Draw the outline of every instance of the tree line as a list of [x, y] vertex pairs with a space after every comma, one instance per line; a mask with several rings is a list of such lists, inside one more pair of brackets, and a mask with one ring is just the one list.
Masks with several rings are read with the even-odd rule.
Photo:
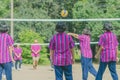
[[[100, 18], [119, 18], [120, 16], [120, 0], [14, 0], [14, 18], [19, 19], [81, 19]], [[51, 37], [55, 32], [55, 28], [56, 22], [24, 22], [20, 21], [22, 22], [14, 22], [14, 38], [15, 42], [20, 43], [33, 43], [34, 39], [38, 39], [39, 43], [49, 43]], [[84, 21], [80, 22], [66, 22], [67, 28], [67, 32], [73, 32], [78, 34], [82, 34], [81, 33], [84, 27], [87, 27], [91, 29], [91, 33], [92, 33], [91, 37], [92, 37], [91, 41], [94, 42], [98, 41], [99, 37], [100, 34], [103, 33], [102, 28], [102, 21], [93, 21], [95, 22], [89, 21]], [[10, 18], [10, 0], [1, 0], [0, 3], [1, 6], [0, 11], [0, 18]], [[23, 54], [24, 62], [27, 63], [31, 63], [30, 47], [28, 46], [22, 46], [24, 51]], [[114, 30], [113, 30], [117, 35], [119, 40], [120, 27], [119, 25], [120, 23], [120, 21], [112, 21], [113, 26]], [[60, 15], [61, 10], [62, 10], [64, 9], [68, 10], [68, 16], [64, 18]], [[48, 51], [46, 47], [43, 47], [41, 53], [41, 54], [48, 53]], [[44, 57], [43, 61], [41, 58], [41, 62], [45, 61], [46, 60]], [[7, 22], [7, 24], [10, 24], [10, 22]], [[47, 55], [42, 55], [45, 56]]]

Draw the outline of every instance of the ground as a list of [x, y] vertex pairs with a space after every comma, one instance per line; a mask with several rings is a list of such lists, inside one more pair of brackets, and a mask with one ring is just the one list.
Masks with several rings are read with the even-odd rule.
[[[22, 65], [22, 70], [20, 71], [13, 69], [13, 80], [55, 80], [54, 70], [53, 72], [51, 68], [49, 65], [45, 66], [47, 65], [43, 66], [39, 65], [37, 70], [33, 70], [32, 65]], [[81, 71], [81, 65], [79, 64], [74, 64], [73, 67], [73, 80], [82, 80], [82, 73], [81, 75], [82, 71], [81, 73], [82, 69]], [[110, 73], [108, 69], [109, 68], [107, 68], [104, 74], [103, 79], [104, 80], [112, 80]], [[95, 79], [89, 72], [89, 74], [88, 80], [95, 80]], [[119, 76], [120, 73], [120, 65], [117, 65], [117, 72]], [[97, 70], [99, 66], [98, 64], [94, 64], [94, 65], [96, 69]], [[120, 80], [120, 78], [118, 79]], [[5, 80], [4, 78], [3, 80]]]

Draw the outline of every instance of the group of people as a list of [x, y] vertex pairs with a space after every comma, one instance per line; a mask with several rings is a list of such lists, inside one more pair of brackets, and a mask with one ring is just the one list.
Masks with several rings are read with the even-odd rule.
[[[103, 27], [104, 33], [102, 34], [101, 35], [98, 43], [99, 47], [97, 54], [95, 56], [96, 59], [100, 54], [100, 63], [98, 71], [95, 70], [92, 63], [92, 56], [93, 58], [92, 52], [90, 47], [91, 33], [89, 29], [87, 28], [83, 29], [82, 34], [69, 33], [65, 33], [66, 27], [65, 23], [63, 22], [58, 22], [55, 28], [55, 29], [57, 32], [58, 33], [54, 34], [50, 41], [49, 47], [50, 51], [50, 60], [53, 65], [54, 65], [54, 69], [56, 78], [56, 80], [63, 80], [63, 72], [66, 80], [73, 80], [72, 71], [72, 63], [73, 65], [75, 61], [74, 54], [74, 48], [75, 44], [72, 38], [72, 36], [77, 39], [79, 40], [80, 46], [81, 56], [82, 74], [82, 80], [87, 80], [88, 76], [88, 72], [90, 72], [95, 78], [95, 80], [102, 80], [102, 77], [105, 70], [108, 64], [108, 67], [111, 73], [113, 80], [118, 80], [118, 77], [116, 69], [116, 62], [119, 60], [118, 55], [118, 41], [116, 35], [111, 31], [113, 30], [112, 25], [110, 22], [105, 22], [103, 25]], [[12, 62], [15, 62], [15, 68], [20, 70], [21, 69], [22, 59], [22, 47], [21, 49], [20, 45], [15, 45], [15, 47], [13, 47], [14, 43], [14, 41], [11, 36], [7, 33], [8, 29], [8, 26], [4, 24], [0, 24], [0, 80], [2, 80], [2, 74], [4, 69], [6, 75], [6, 79], [8, 80], [12, 80]], [[36, 69], [37, 67], [40, 56], [41, 46], [39, 45], [37, 40], [35, 40], [33, 45], [31, 45], [31, 55], [33, 59], [33, 68]], [[14, 56], [13, 58], [13, 54], [14, 52]], [[19, 65], [18, 67], [18, 63], [20, 63]]]
[[[21, 70], [22, 58], [22, 49], [19, 44], [15, 45], [14, 46], [14, 41], [11, 36], [7, 33], [8, 31], [8, 26], [6, 24], [2, 24], [1, 22], [0, 27], [0, 80], [2, 80], [2, 75], [4, 75], [3, 77], [5, 78], [6, 76], [6, 80], [12, 80], [12, 71], [13, 63], [15, 63], [15, 69], [17, 70]], [[41, 49], [41, 46], [39, 45], [37, 40], [35, 40], [33, 45], [31, 45], [31, 55], [33, 59], [33, 68], [36, 69], [38, 64], [39, 58], [39, 53]]]
[[88, 76], [88, 72], [90, 72], [95, 78], [95, 80], [102, 80], [103, 74], [108, 64], [108, 67], [110, 71], [111, 75], [113, 79], [114, 80], [118, 80], [118, 77], [116, 69], [116, 62], [119, 60], [118, 55], [118, 41], [116, 35], [111, 31], [113, 30], [112, 25], [110, 22], [104, 22], [103, 27], [104, 33], [100, 35], [99, 41], [98, 44], [99, 48], [97, 54], [96, 53], [95, 58], [98, 58], [99, 54], [100, 56], [100, 62], [98, 71], [96, 71], [92, 64], [92, 57], [93, 57], [90, 45], [91, 34], [90, 29], [86, 28], [83, 29], [82, 34], [69, 33], [65, 33], [66, 27], [65, 23], [61, 22], [58, 22], [55, 29], [58, 32], [52, 36], [49, 46], [50, 52], [50, 58], [54, 67], [55, 74], [56, 80], [63, 80], [63, 72], [66, 80], [73, 80], [72, 71], [72, 64], [73, 64], [75, 60], [74, 55], [74, 49], [73, 49], [75, 45], [73, 40], [72, 37], [72, 36], [77, 39], [79, 40], [81, 55], [82, 74], [82, 80], [87, 80]]

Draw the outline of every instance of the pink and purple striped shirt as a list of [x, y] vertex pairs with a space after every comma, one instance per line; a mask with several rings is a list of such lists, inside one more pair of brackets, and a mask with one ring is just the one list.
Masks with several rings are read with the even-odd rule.
[[79, 35], [80, 47], [81, 52], [82, 56], [88, 58], [92, 58], [92, 51], [90, 45], [90, 37], [91, 36], [87, 35], [81, 34], [83, 35]]
[[34, 53], [33, 51], [37, 52], [37, 51], [41, 50], [41, 46], [40, 45], [36, 43], [36, 44], [31, 45], [32, 57], [36, 57], [40, 56], [39, 51], [38, 53]]
[[22, 56], [19, 57], [18, 58], [15, 54], [20, 55], [22, 54], [22, 48], [16, 48], [18, 47], [14, 48], [14, 56], [14, 60], [22, 60]]
[[106, 32], [100, 36], [99, 43], [98, 44], [103, 47], [103, 48], [100, 55], [100, 60], [103, 62], [116, 61], [116, 56], [117, 58], [116, 52], [118, 44], [118, 41], [115, 34], [111, 32]]
[[58, 33], [56, 34], [52, 37], [52, 38], [50, 42], [49, 47], [51, 50], [54, 50], [54, 55], [53, 64], [58, 66], [62, 66], [71, 65], [72, 63], [72, 56], [70, 48], [71, 50], [75, 45], [73, 40], [71, 36], [70, 36], [65, 33]]
[[14, 43], [12, 38], [10, 37], [11, 36], [6, 33], [0, 33], [0, 63], [5, 63], [13, 61], [12, 60], [10, 56], [9, 50], [9, 46], [13, 46], [13, 42]]

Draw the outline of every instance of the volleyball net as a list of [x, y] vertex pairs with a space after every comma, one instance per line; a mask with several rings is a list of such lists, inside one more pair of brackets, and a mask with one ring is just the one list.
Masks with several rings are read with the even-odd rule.
[[[114, 28], [114, 32], [119, 35], [120, 31], [119, 26], [120, 22], [120, 18], [98, 18], [94, 19], [0, 19], [0, 22], [4, 21], [5, 23], [6, 21], [9, 26], [11, 21], [13, 22], [13, 26], [10, 27], [13, 27], [9, 29], [13, 29], [12, 31], [14, 40], [15, 44], [14, 45], [20, 44], [19, 45], [22, 47], [23, 51], [23, 55], [22, 53], [23, 59], [23, 63], [31, 64], [32, 62], [31, 56], [30, 53], [31, 53], [30, 46], [33, 45], [35, 39], [39, 40], [38, 41], [38, 44], [41, 45], [42, 48], [40, 54], [41, 54], [41, 58], [40, 63], [44, 64], [48, 64], [49, 50], [48, 48], [49, 42], [52, 36], [56, 33], [55, 31], [55, 27], [56, 23], [62, 21], [62, 22], [66, 22], [67, 26], [67, 28], [66, 33], [71, 32], [77, 33], [78, 34], [82, 34], [82, 30], [87, 26], [91, 28], [92, 28], [91, 37], [91, 48], [94, 56], [97, 50], [97, 46], [100, 34], [104, 33], [103, 32], [102, 27], [103, 29], [103, 21], [108, 21], [112, 22]], [[79, 46], [79, 41], [74, 38], [73, 38], [75, 42], [75, 50], [74, 50], [76, 54], [75, 55], [75, 59], [78, 60], [79, 60], [79, 58], [78, 54], [80, 53]], [[9, 32], [10, 34], [11, 32], [11, 31]]]
[[[11, 22], [11, 20], [14, 24], [14, 25], [10, 27], [13, 27], [13, 33], [12, 31], [14, 38], [15, 39], [16, 39], [18, 35], [15, 35], [19, 33], [17, 32], [20, 32], [20, 27], [25, 28], [22, 30], [28, 29], [28, 28], [38, 33], [40, 32], [38, 31], [40, 29], [44, 29], [44, 27], [48, 30], [41, 32], [40, 33], [42, 34], [48, 32], [46, 31], [51, 30], [54, 31], [55, 23], [58, 22], [64, 22], [69, 23], [71, 24], [67, 26], [69, 27], [67, 28], [71, 28], [74, 26], [70, 23], [77, 24], [77, 26], [82, 27], [78, 25], [78, 24], [82, 25], [80, 23], [84, 22], [84, 23], [86, 22], [91, 24], [88, 25], [92, 26], [92, 30], [93, 29], [97, 29], [98, 28], [100, 29], [97, 31], [100, 31], [101, 28], [99, 28], [100, 26], [98, 26], [95, 28], [94, 28], [95, 26], [96, 25], [104, 21], [109, 21], [113, 22], [118, 25], [120, 20], [120, 18], [95, 18], [93, 19], [0, 19], [0, 23], [2, 21], [7, 22]], [[28, 41], [29, 42], [20, 42], [18, 39], [15, 44], [16, 46], [16, 44], [25, 45], [31, 45], [32, 43]], [[40, 42], [39, 44], [43, 46], [47, 46], [50, 44], [48, 43], [42, 42], [42, 43]], [[96, 44], [98, 43], [97, 40], [96, 41], [92, 41], [91, 44]], [[96, 31], [96, 34], [95, 31], [96, 30], [94, 30], [94, 34], [95, 34], [99, 35], [97, 34], [101, 33]], [[47, 35], [49, 36], [49, 41], [51, 36], [52, 37], [51, 35]], [[79, 45], [79, 43], [76, 43], [74, 44]], [[37, 30], [35, 30], [34, 27], [37, 29], [39, 29]], [[52, 28], [50, 29], [49, 28], [52, 26]], [[55, 32], [51, 33], [51, 34], [55, 34], [53, 33]], [[84, 27], [84, 25], [81, 26]], [[46, 26], [42, 26], [43, 25], [44, 25]], [[77, 30], [79, 29], [78, 27]], [[32, 38], [34, 38], [33, 36]], [[11, 31], [10, 32], [11, 34]], [[30, 37], [30, 34], [29, 35]]]

